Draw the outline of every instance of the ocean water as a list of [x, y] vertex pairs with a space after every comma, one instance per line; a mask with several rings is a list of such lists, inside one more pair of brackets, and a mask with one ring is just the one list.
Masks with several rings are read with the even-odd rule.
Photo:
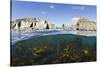
[[64, 34], [73, 34], [77, 35], [90, 36], [96, 36], [96, 31], [72, 31], [58, 30], [39, 30], [35, 31], [11, 31], [11, 35], [10, 39], [12, 40], [10, 40], [12, 44], [13, 44], [21, 40], [24, 40], [29, 38], [33, 36], [42, 36], [51, 35]]
[[[41, 31], [43, 30], [40, 30], [36, 31], [12, 31], [11, 34], [11, 39], [12, 39], [11, 41], [12, 43], [10, 47], [11, 47], [11, 64], [15, 66], [21, 66], [30, 65], [34, 65], [49, 64], [64, 63], [81, 62], [85, 62], [96, 61], [96, 32], [90, 31], [72, 31], [56, 30], [47, 30]], [[84, 51], [88, 51], [88, 54], [85, 54]], [[67, 52], [66, 54], [66, 50], [67, 48]], [[60, 62], [55, 62], [58, 61]]]

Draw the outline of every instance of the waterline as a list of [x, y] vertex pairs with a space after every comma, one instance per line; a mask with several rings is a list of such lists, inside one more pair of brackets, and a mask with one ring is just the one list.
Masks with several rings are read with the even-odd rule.
[[27, 39], [33, 36], [42, 36], [51, 35], [64, 34], [73, 34], [77, 35], [90, 36], [96, 36], [96, 31], [72, 31], [58, 30], [39, 30], [35, 31], [11, 31], [11, 43], [13, 44], [17, 42], [18, 41]]

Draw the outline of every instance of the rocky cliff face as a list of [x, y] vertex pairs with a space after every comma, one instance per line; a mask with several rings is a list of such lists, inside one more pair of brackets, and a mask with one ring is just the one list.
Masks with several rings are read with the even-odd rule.
[[18, 19], [14, 21], [11, 22], [11, 29], [16, 30], [37, 30], [50, 29], [54, 28], [54, 25], [53, 24], [49, 24], [47, 20], [36, 18], [25, 18], [21, 19]]
[[52, 29], [68, 30], [73, 30], [86, 31], [96, 31], [96, 22], [90, 20], [84, 17], [76, 17], [72, 18], [72, 20], [73, 24], [71, 26], [67, 26], [64, 24], [61, 25], [63, 26], [58, 26], [58, 27], [53, 24], [50, 24], [47, 20], [38, 18], [26, 18], [18, 19], [14, 21], [9, 22], [11, 23], [11, 29], [16, 30], [39, 30]]
[[82, 17], [76, 17], [72, 19], [72, 20], [74, 24], [72, 25], [72, 29], [75, 30], [88, 31], [96, 31], [96, 22], [92, 21]]

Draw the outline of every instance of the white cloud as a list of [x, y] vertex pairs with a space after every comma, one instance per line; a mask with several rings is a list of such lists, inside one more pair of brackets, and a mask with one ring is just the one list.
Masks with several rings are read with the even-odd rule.
[[54, 8], [54, 5], [51, 5], [48, 7], [53, 8]]
[[83, 11], [85, 8], [85, 6], [75, 6], [71, 8], [74, 9]]
[[47, 13], [43, 11], [43, 12], [40, 13], [45, 14]]

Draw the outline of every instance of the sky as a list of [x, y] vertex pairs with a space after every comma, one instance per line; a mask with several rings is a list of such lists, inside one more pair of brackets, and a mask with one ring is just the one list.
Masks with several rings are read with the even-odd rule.
[[15, 20], [21, 18], [28, 18], [33, 17], [46, 19], [48, 22], [54, 24], [58, 26], [63, 24], [67, 25], [71, 25], [72, 23], [72, 18], [76, 16], [82, 16], [87, 17], [91, 20], [96, 21], [96, 6], [90, 5], [81, 5], [69, 4], [53, 3], [36, 2], [20, 1], [12, 1], [12, 6], [11, 4], [12, 10], [12, 20]]

